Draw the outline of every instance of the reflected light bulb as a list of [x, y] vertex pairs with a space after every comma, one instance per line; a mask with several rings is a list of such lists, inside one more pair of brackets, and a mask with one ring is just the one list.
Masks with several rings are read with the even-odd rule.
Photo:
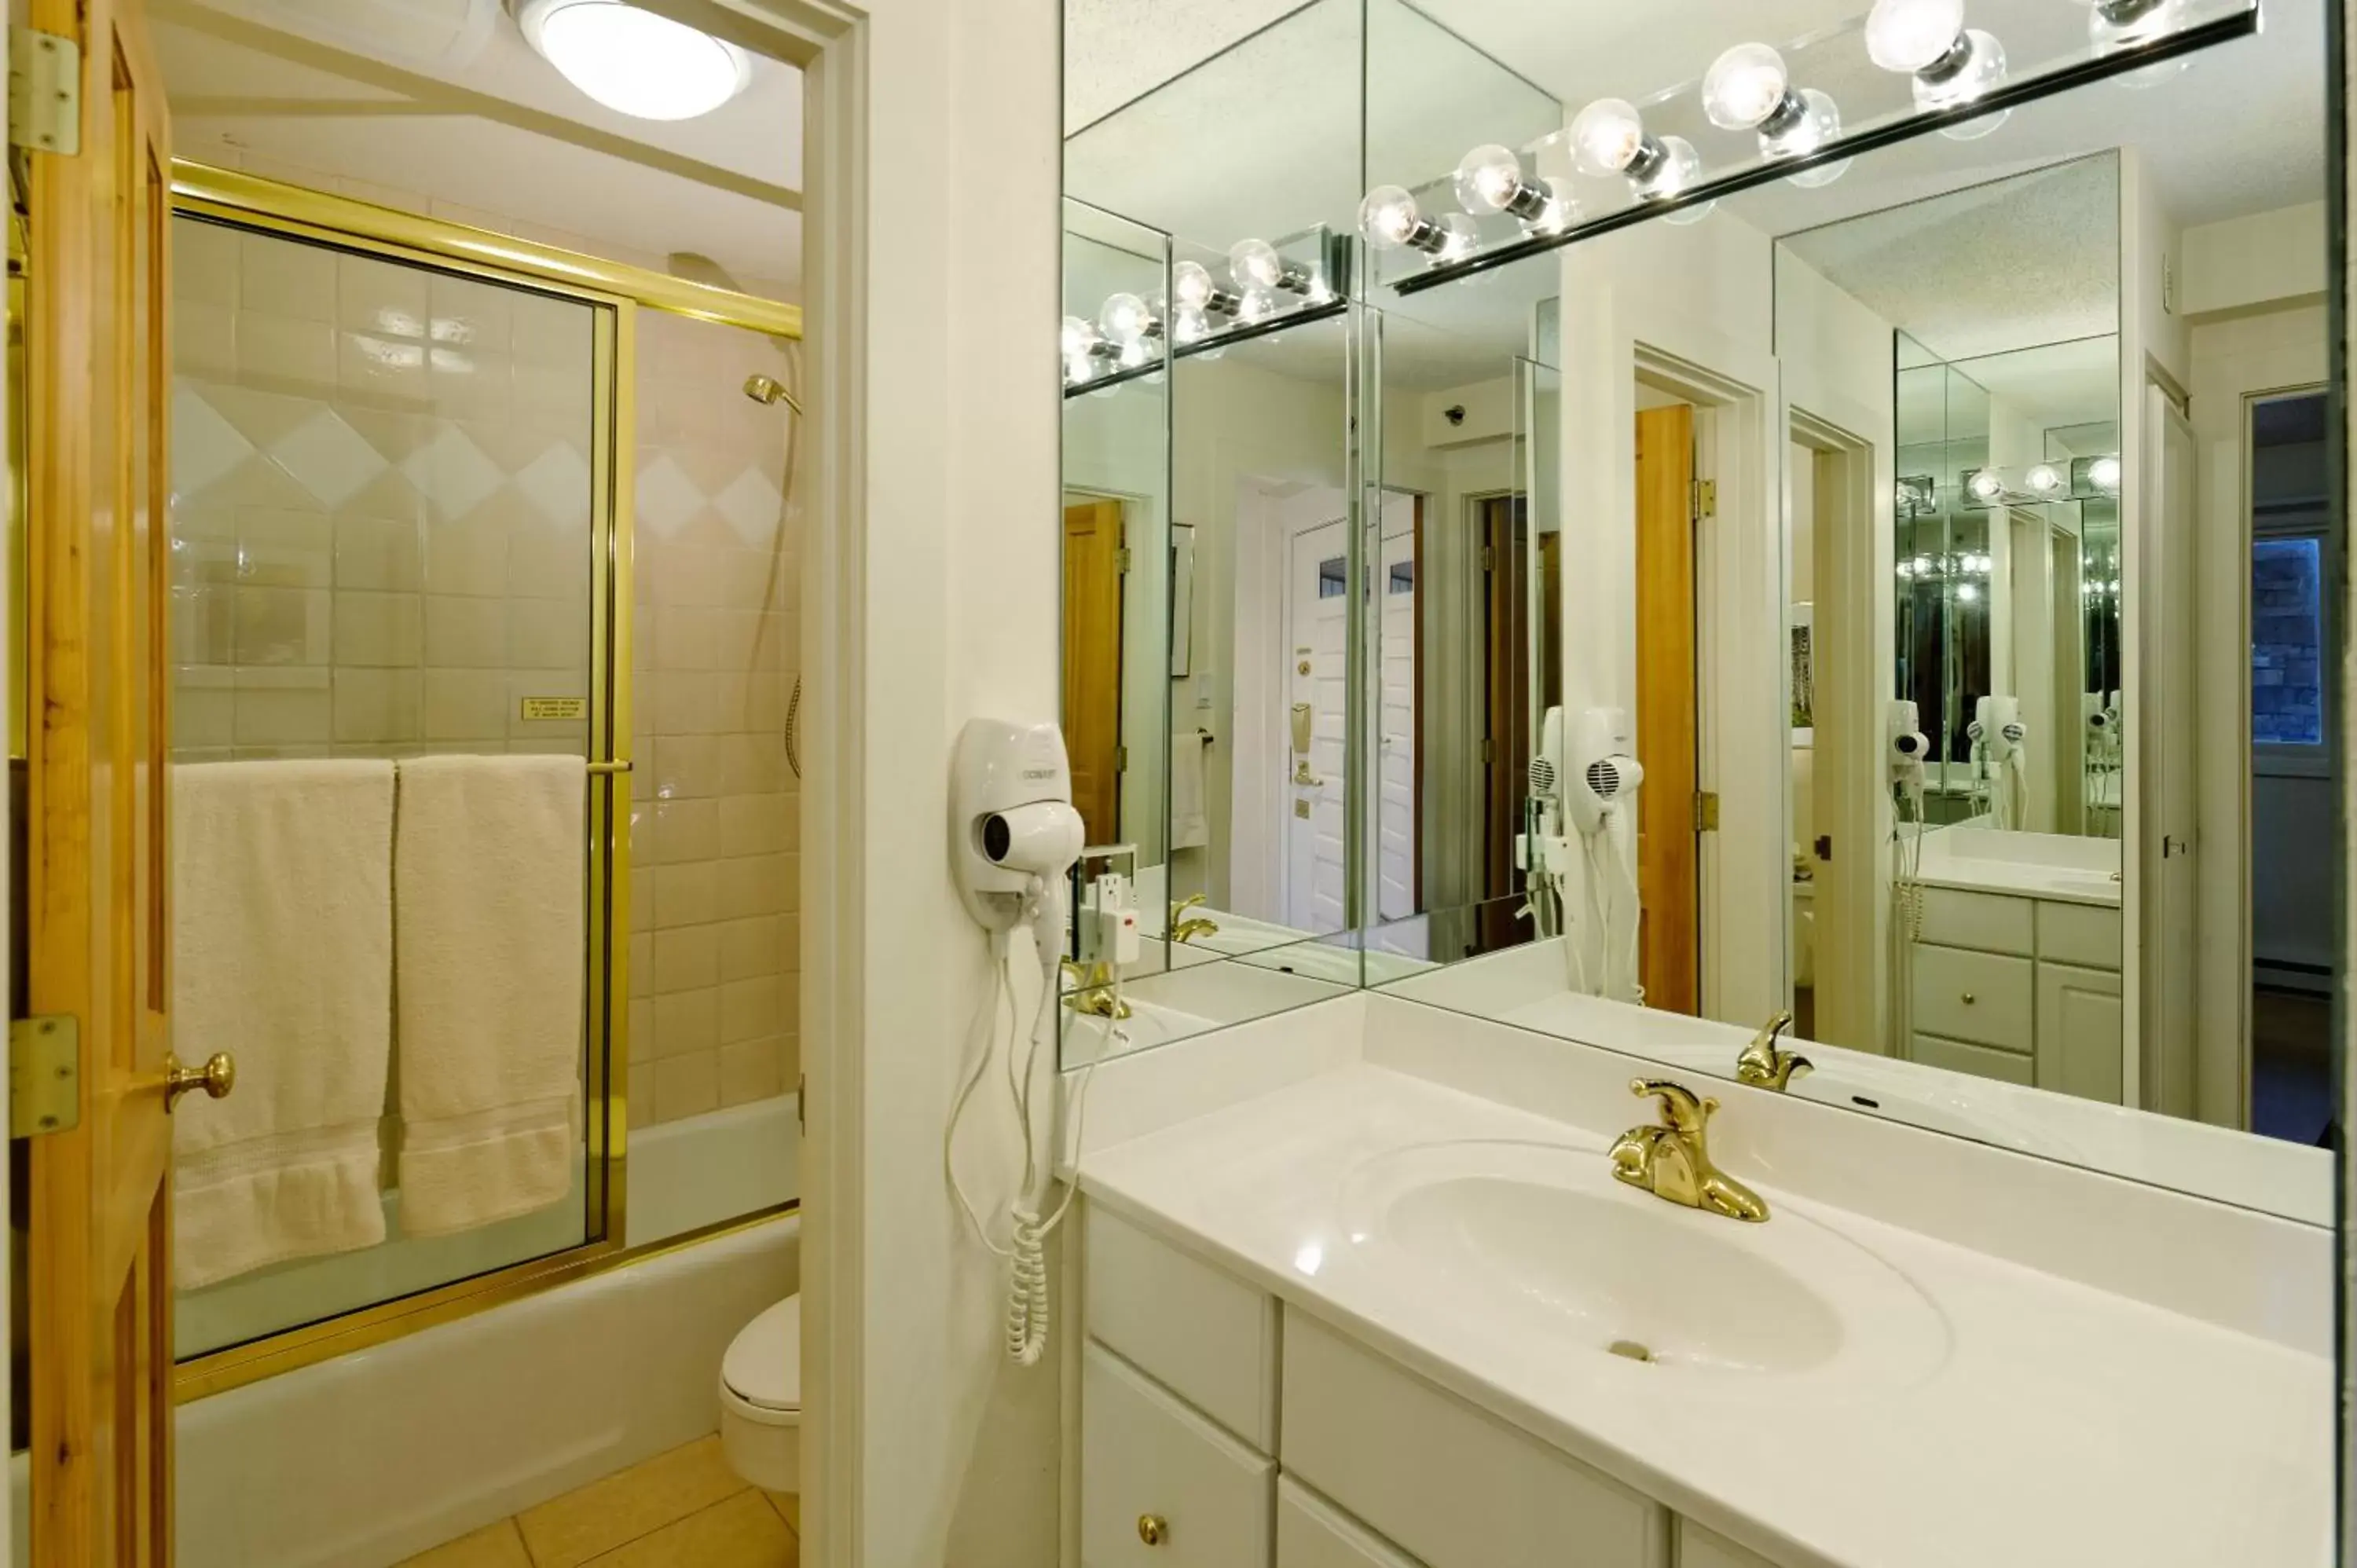
[[2041, 464], [2030, 468], [2026, 477], [2026, 484], [2031, 491], [2043, 495], [2051, 494], [2061, 488], [2063, 482], [2061, 475], [2052, 466]]
[[1813, 188], [1827, 186], [1838, 179], [1848, 171], [1855, 159], [1842, 159], [1788, 176], [1787, 183], [1798, 187]]
[[1668, 136], [1655, 144], [1660, 152], [1652, 160], [1652, 166], [1641, 175], [1632, 173], [1631, 181], [1633, 191], [1641, 199], [1658, 200], [1676, 196], [1695, 182], [1700, 173], [1700, 156], [1693, 145], [1683, 137]]
[[1838, 106], [1828, 93], [1813, 89], [1804, 89], [1788, 95], [1760, 128], [1760, 145], [1762, 153], [1770, 157], [1797, 157], [1814, 151], [1838, 137], [1842, 126]]
[[1215, 291], [1215, 285], [1207, 268], [1193, 261], [1181, 261], [1174, 266], [1172, 274], [1172, 293], [1178, 305], [1185, 310], [1200, 311], [1208, 306]]
[[1641, 117], [1633, 105], [1621, 99], [1603, 99], [1588, 104], [1575, 120], [1570, 131], [1577, 166], [1585, 173], [1600, 177], [1621, 173], [1637, 158], [1646, 140]]
[[1958, 598], [1964, 602], [1969, 603], [1976, 601], [1979, 596], [1979, 591], [1976, 585], [1970, 583], [1959, 584], [1956, 591]]
[[1068, 360], [1084, 360], [1099, 338], [1097, 331], [1089, 322], [1076, 316], [1066, 315], [1062, 319], [1060, 333], [1060, 347], [1062, 356]]
[[1445, 263], [1460, 260], [1471, 253], [1478, 244], [1478, 231], [1471, 219], [1464, 214], [1453, 213], [1445, 215], [1439, 221], [1438, 228], [1442, 237], [1437, 249], [1433, 252], [1436, 262]]
[[1117, 293], [1107, 298], [1101, 310], [1098, 325], [1105, 338], [1126, 349], [1141, 341], [1154, 325], [1152, 316], [1145, 301], [1135, 294]]
[[1981, 29], [1968, 29], [1962, 35], [1961, 47], [1913, 76], [1912, 95], [1919, 109], [1932, 111], [1956, 107], [1975, 101], [2007, 77], [2007, 59], [2002, 46], [1994, 36]]
[[1867, 54], [1876, 65], [1887, 70], [1912, 73], [1932, 65], [1953, 48], [1964, 25], [1964, 0], [1877, 0], [1864, 27]]
[[1723, 52], [1712, 65], [1702, 85], [1702, 103], [1711, 123], [1724, 129], [1739, 130], [1760, 126], [1779, 110], [1790, 91], [1789, 74], [1782, 58], [1774, 48], [1760, 43], [1741, 43]]
[[2121, 463], [2116, 456], [2105, 456], [2095, 459], [2089, 468], [2089, 478], [2099, 489], [2109, 491], [2119, 489], [2123, 475]]
[[2174, 31], [2182, 18], [2183, 0], [2098, 0], [2090, 7], [2089, 27], [2090, 40], [2099, 51], [2107, 52], [2147, 43]]
[[1525, 188], [1519, 160], [1512, 150], [1501, 145], [1484, 145], [1468, 153], [1455, 172], [1454, 184], [1456, 195], [1468, 212], [1477, 214], [1509, 210], [1510, 206]]
[[1230, 274], [1234, 282], [1246, 292], [1278, 287], [1286, 271], [1283, 260], [1273, 245], [1258, 238], [1247, 238], [1237, 242], [1229, 252]]
[[1975, 498], [1983, 500], [1991, 500], [2001, 495], [2004, 488], [2001, 479], [1994, 473], [1987, 470], [1982, 470], [1975, 474], [1968, 482], [1968, 489]]
[[1921, 577], [1929, 575], [1932, 573], [1933, 564], [1928, 557], [1918, 555], [1911, 563], [1914, 575]]
[[1396, 249], [1415, 240], [1422, 220], [1415, 199], [1404, 187], [1387, 185], [1376, 188], [1364, 198], [1359, 211], [1359, 228], [1369, 243], [1378, 250]]

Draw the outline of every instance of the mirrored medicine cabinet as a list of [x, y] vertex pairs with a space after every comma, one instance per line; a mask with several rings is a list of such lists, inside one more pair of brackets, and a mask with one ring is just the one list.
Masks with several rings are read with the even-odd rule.
[[[1060, 1017], [1067, 1069], [1366, 987], [1729, 1080], [1745, 1041], [1784, 1017], [1810, 1068], [1780, 1086], [1792, 1095], [2323, 1225], [2331, 1221], [2330, 996], [2337, 962], [2341, 520], [2330, 494], [2325, 0], [2215, 0], [2134, 7], [1973, 0], [1973, 35], [1910, 70], [1858, 0], [1536, 18], [1500, 0], [1312, 0], [1234, 38], [1069, 17], [1062, 302], [1063, 724], [1087, 832]], [[1142, 940], [1125, 956], [1094, 917], [1107, 897], [1135, 905]]]

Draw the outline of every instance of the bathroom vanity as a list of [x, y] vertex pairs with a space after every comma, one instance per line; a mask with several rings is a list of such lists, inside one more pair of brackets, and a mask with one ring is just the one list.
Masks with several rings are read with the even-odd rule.
[[1608, 1145], [1654, 1112], [1628, 1090], [1644, 1062], [1381, 996], [1332, 1003], [1102, 1068], [1082, 1186], [1079, 1555], [1084, 1568], [1177, 1563], [1237, 1568], [1910, 1568], [1917, 1564], [2320, 1564], [2330, 1560], [2330, 1232], [1732, 1087], [1712, 1130], [1717, 1163], [1758, 1188], [1771, 1211], [1759, 1225], [1676, 1205], [1613, 1180]]

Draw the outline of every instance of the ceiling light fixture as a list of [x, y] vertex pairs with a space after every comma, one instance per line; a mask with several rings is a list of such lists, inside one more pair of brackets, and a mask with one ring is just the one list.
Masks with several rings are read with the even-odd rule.
[[1577, 167], [1592, 176], [1625, 175], [1633, 194], [1641, 200], [1658, 201], [1675, 197], [1695, 182], [1702, 171], [1699, 155], [1691, 144], [1680, 136], [1656, 137], [1645, 131], [1638, 109], [1623, 99], [1603, 99], [1587, 105], [1574, 121], [1569, 132]]
[[749, 57], [740, 48], [693, 27], [618, 0], [511, 0], [511, 10], [527, 41], [578, 90], [600, 104], [633, 117], [661, 121], [686, 120], [714, 112], [739, 94], [750, 81]]
[[1514, 152], [1502, 145], [1486, 145], [1471, 150], [1459, 164], [1453, 180], [1458, 201], [1474, 217], [1500, 211], [1517, 219], [1529, 231], [1549, 233], [1561, 230], [1577, 215], [1577, 204], [1561, 181], [1545, 177], [1534, 182], [1524, 179], [1520, 159]]
[[[1744, 43], [1726, 50], [1712, 66], [1702, 87], [1702, 103], [1712, 123], [1728, 130], [1757, 130], [1760, 154], [1772, 160], [1804, 156], [1837, 137], [1842, 127], [1838, 106], [1828, 93], [1813, 89], [1792, 89], [1785, 62], [1777, 50], [1764, 44]], [[1830, 183], [1848, 168], [1848, 159], [1788, 177], [1793, 184], [1813, 187]]]

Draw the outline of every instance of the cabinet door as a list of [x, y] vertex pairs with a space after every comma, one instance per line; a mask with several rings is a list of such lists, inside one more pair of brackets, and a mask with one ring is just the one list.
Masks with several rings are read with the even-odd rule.
[[2123, 1085], [2124, 1011], [2120, 973], [2040, 962], [2038, 966], [2036, 1080], [2039, 1087], [2114, 1104], [2121, 1102]]
[[1288, 1477], [1279, 1476], [1277, 1497], [1277, 1568], [1419, 1568], [1418, 1564], [1329, 1501]]
[[2031, 960], [1919, 942], [1912, 946], [1912, 1022], [1915, 1032], [2024, 1053], [2032, 1049], [2034, 992]]
[[1092, 1341], [1084, 1349], [1082, 1418], [1082, 1568], [1268, 1568], [1275, 1466], [1099, 1345]]

